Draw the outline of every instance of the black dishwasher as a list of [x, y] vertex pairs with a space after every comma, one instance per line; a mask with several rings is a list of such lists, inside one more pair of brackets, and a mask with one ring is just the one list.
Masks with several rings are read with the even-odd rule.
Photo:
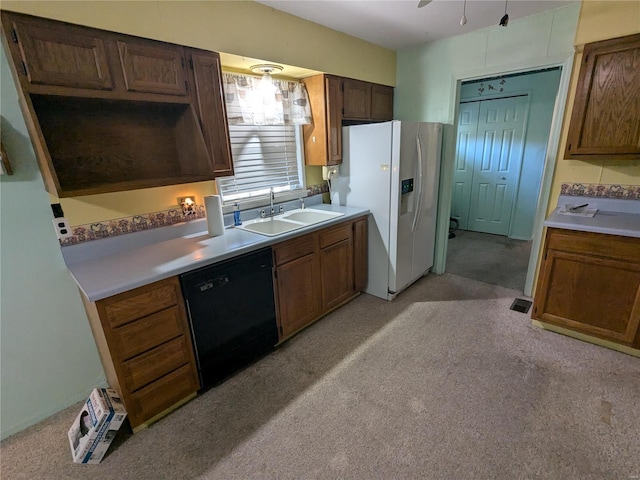
[[190, 321], [200, 378], [203, 388], [214, 385], [239, 368], [273, 349], [278, 341], [273, 285], [271, 248], [246, 254], [183, 274], [180, 279]]

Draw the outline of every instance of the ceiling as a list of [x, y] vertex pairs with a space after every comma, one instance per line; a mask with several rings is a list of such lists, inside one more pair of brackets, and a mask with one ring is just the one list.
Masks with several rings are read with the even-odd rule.
[[[465, 0], [434, 0], [422, 8], [417, 8], [419, 0], [258, 0], [259, 3], [367, 41], [374, 44], [394, 50], [426, 43], [498, 24], [505, 11], [505, 0], [467, 0], [466, 7], [467, 24], [463, 26], [460, 25]], [[510, 22], [516, 19], [572, 4], [577, 1], [527, 0], [508, 0], [507, 7]]]

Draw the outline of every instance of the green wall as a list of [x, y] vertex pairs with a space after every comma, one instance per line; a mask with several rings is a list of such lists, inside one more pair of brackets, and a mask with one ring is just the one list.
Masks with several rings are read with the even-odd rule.
[[455, 119], [459, 97], [459, 84], [464, 81], [564, 64], [574, 55], [573, 41], [577, 25], [580, 6], [578, 2], [568, 6], [516, 20], [512, 20], [507, 28], [494, 26], [424, 45], [398, 51], [394, 105], [394, 118], [405, 120], [439, 122], [445, 123], [443, 146], [439, 199], [440, 203], [436, 236], [436, 254], [433, 271], [437, 273], [444, 272], [449, 225], [449, 212], [455, 148]]
[[1, 78], [0, 99], [2, 122], [2, 140], [9, 152], [14, 175], [3, 176], [0, 185], [0, 272], [1, 298], [0, 305], [1, 401], [0, 420], [3, 438], [86, 397], [93, 387], [104, 385], [105, 379], [96, 348], [77, 288], [63, 261], [61, 250], [54, 232], [49, 201], [18, 103], [17, 94], [5, 56], [3, 51], [0, 55]]

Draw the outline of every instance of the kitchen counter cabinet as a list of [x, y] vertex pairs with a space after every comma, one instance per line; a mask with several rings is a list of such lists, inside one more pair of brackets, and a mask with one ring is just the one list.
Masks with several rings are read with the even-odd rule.
[[354, 224], [350, 222], [345, 224], [324, 230], [319, 233], [320, 249], [320, 258], [322, 293], [322, 305], [324, 311], [328, 311], [340, 305], [353, 296], [355, 292], [354, 277], [354, 261], [353, 234]]
[[127, 410], [129, 420], [134, 431], [153, 421], [194, 396], [200, 387], [188, 323], [178, 278], [174, 277], [94, 302], [89, 301], [83, 294], [83, 300], [109, 385], [120, 393]]
[[366, 252], [356, 251], [353, 246], [362, 247], [362, 234], [366, 243], [366, 230], [362, 231], [362, 223], [366, 224], [366, 218], [347, 221], [295, 239], [277, 244], [273, 246], [276, 284], [276, 293], [280, 338], [281, 342], [357, 295], [364, 287], [360, 277], [356, 286], [354, 272], [357, 271], [366, 278]]
[[279, 328], [281, 340], [291, 335], [320, 317], [322, 311], [317, 234], [313, 233], [273, 247], [275, 263], [276, 293]]
[[368, 221], [367, 217], [363, 217], [354, 221], [353, 226], [354, 262], [354, 287], [356, 291], [363, 291], [367, 288], [368, 274]]
[[[272, 247], [274, 263], [274, 289], [280, 342], [355, 296], [366, 287], [367, 270], [367, 209], [321, 204], [320, 195], [308, 198], [308, 204], [315, 208], [343, 214], [321, 225], [315, 225], [274, 237], [265, 236], [233, 228], [226, 229], [224, 236], [209, 237], [204, 220], [195, 220], [189, 223], [63, 247], [65, 262], [79, 287], [108, 383], [120, 393], [127, 409], [132, 427], [136, 431], [195, 396], [200, 389], [190, 328], [178, 275], [267, 247]], [[353, 265], [341, 263], [351, 257]], [[346, 251], [351, 244], [354, 251]]]
[[546, 237], [543, 257], [532, 312], [533, 319], [635, 348], [640, 348], [640, 332], [638, 328], [640, 321], [640, 238], [548, 228]]
[[565, 159], [612, 159], [619, 160], [640, 158], [640, 72], [640, 33], [623, 37], [586, 44], [584, 48], [565, 152]]

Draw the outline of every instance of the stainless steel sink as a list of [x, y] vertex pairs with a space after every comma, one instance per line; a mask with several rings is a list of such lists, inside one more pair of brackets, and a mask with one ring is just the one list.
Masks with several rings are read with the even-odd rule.
[[268, 236], [275, 236], [308, 226], [322, 222], [345, 215], [342, 213], [311, 209], [298, 209], [283, 214], [276, 217], [263, 218], [247, 221], [237, 228], [256, 233]]

